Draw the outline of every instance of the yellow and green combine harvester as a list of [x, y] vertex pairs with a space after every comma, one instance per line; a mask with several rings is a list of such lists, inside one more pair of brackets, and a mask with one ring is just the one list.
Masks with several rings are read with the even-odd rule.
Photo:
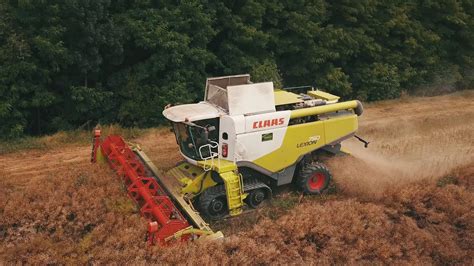
[[253, 209], [272, 196], [272, 191], [278, 186], [293, 184], [305, 194], [320, 194], [327, 189], [331, 179], [330, 170], [318, 160], [323, 155], [335, 155], [344, 153], [341, 148], [342, 141], [355, 135], [358, 128], [358, 118], [364, 110], [359, 100], [339, 102], [339, 97], [310, 87], [301, 87], [286, 89], [275, 89], [272, 82], [252, 83], [249, 74], [223, 77], [207, 78], [204, 100], [198, 103], [179, 105], [166, 108], [163, 112], [164, 117], [171, 122], [183, 160], [166, 173], [161, 173], [141, 149], [129, 146], [118, 136], [109, 136], [102, 142], [100, 132], [96, 132], [93, 148], [92, 162], [104, 157], [126, 184], [129, 195], [139, 205], [142, 215], [149, 220], [148, 233], [149, 242], [165, 245], [172, 242], [198, 239], [221, 238], [223, 233], [213, 232], [206, 221], [242, 214], [244, 209]]

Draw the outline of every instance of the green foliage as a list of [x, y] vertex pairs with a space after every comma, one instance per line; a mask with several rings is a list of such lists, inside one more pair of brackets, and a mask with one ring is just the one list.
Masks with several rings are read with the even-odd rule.
[[337, 94], [343, 97], [350, 96], [352, 91], [352, 85], [349, 80], [349, 76], [343, 72], [341, 68], [332, 68], [324, 75], [318, 78], [318, 82], [317, 83], [319, 88], [323, 90]]
[[252, 69], [251, 72], [252, 81], [257, 82], [273, 81], [275, 89], [276, 88], [283, 88], [283, 81], [280, 74], [277, 66], [275, 62], [267, 60], [266, 59], [263, 63], [255, 65]]
[[256, 81], [273, 81], [277, 87], [287, 86], [312, 85], [348, 99], [354, 97], [369, 101], [399, 97], [401, 90], [412, 92], [434, 87], [445, 91], [474, 87], [474, 3], [470, 0], [389, 1], [375, 0], [351, 1], [347, 0], [223, 1], [206, 0], [174, 1], [139, 1], [87, 0], [49, 1], [0, 1], [0, 138], [11, 138], [55, 132], [59, 130], [79, 128], [84, 125], [118, 123], [122, 125], [143, 127], [154, 126], [164, 122], [161, 112], [166, 104], [191, 102], [202, 99], [205, 77], [232, 74], [251, 73]]
[[354, 75], [358, 81], [361, 88], [358, 92], [358, 98], [369, 101], [373, 101], [385, 99], [389, 99], [399, 97], [401, 92], [400, 83], [400, 79], [398, 75], [398, 69], [394, 66], [387, 64], [378, 63], [374, 63], [365, 67], [361, 69], [361, 72]]
[[178, 4], [168, 4], [166, 9], [160, 8], [151, 4], [145, 4], [131, 8], [117, 18], [117, 23], [122, 26], [126, 52], [122, 69], [111, 75], [109, 82], [115, 87], [121, 104], [118, 109], [117, 118], [120, 123], [127, 126], [146, 126], [155, 125], [164, 122], [161, 113], [166, 104], [180, 102], [190, 102], [202, 94], [202, 87], [206, 77], [206, 66], [214, 59], [214, 55], [207, 49], [207, 45], [214, 34], [211, 24], [211, 16], [200, 3], [195, 1]]

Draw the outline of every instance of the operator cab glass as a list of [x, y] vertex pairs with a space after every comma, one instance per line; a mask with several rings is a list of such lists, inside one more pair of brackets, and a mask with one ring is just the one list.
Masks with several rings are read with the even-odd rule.
[[[178, 144], [182, 153], [187, 157], [194, 160], [199, 161], [211, 156], [210, 152], [217, 152], [217, 146], [219, 134], [219, 118], [212, 118], [214, 119], [209, 119], [197, 121], [191, 123], [185, 122], [177, 122], [173, 123], [173, 128], [176, 138]], [[209, 145], [213, 149], [202, 147], [205, 145]]]

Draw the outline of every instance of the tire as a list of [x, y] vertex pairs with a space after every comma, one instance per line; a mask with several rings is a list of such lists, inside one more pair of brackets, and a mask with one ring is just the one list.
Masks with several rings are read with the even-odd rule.
[[328, 168], [324, 164], [320, 163], [311, 162], [309, 163], [304, 163], [300, 169], [298, 173], [296, 180], [296, 185], [303, 193], [311, 195], [318, 195], [323, 193], [328, 187], [330, 183], [332, 177]]
[[224, 185], [216, 185], [218, 186], [211, 187], [202, 192], [199, 197], [198, 202], [198, 208], [201, 213], [206, 217], [212, 220], [218, 220], [222, 218], [228, 214], [227, 200], [226, 198], [225, 189]]
[[246, 204], [250, 207], [254, 209], [258, 207], [267, 197], [265, 191], [262, 189], [253, 189], [255, 190], [251, 190], [248, 195], [244, 200]]

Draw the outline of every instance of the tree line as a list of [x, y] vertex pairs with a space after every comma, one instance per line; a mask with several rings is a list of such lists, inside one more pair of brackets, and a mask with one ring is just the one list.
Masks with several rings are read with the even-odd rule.
[[256, 81], [272, 79], [280, 86], [313, 85], [343, 97], [372, 101], [398, 97], [402, 90], [412, 90], [442, 84], [456, 88], [472, 88], [474, 77], [474, 0], [359, 0], [285, 0], [281, 1], [235, 0], [193, 0], [187, 1], [173, 0], [0, 0], [0, 138], [6, 138], [42, 134], [77, 128], [85, 124], [97, 124], [118, 123], [124, 126], [149, 127], [164, 122], [161, 112], [166, 104], [191, 102], [202, 98], [205, 79], [209, 76], [252, 73]]

